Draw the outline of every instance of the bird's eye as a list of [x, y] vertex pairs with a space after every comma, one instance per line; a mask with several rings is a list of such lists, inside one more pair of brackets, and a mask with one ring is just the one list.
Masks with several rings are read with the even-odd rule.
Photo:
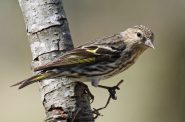
[[142, 37], [142, 34], [138, 32], [137, 35], [138, 37]]

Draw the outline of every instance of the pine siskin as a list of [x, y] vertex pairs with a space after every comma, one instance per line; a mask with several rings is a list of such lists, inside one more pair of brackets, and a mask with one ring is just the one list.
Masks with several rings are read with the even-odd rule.
[[20, 89], [28, 85], [41, 80], [58, 77], [65, 76], [75, 80], [87, 81], [91, 81], [93, 86], [98, 86], [99, 80], [106, 79], [115, 75], [127, 69], [134, 64], [137, 58], [149, 47], [154, 48], [153, 42], [154, 40], [154, 35], [152, 31], [143, 25], [138, 25], [140, 26], [136, 26], [129, 28], [125, 31], [117, 34], [99, 39], [76, 48], [51, 62], [42, 66], [35, 68], [34, 71], [41, 71], [37, 74], [12, 86], [20, 85], [19, 88]]

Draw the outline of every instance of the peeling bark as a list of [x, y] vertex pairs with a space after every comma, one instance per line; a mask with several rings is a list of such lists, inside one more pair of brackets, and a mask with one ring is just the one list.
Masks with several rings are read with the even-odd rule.
[[[33, 59], [32, 63], [32, 67], [40, 66], [47, 63], [51, 61], [55, 58], [61, 55], [67, 51], [73, 49], [73, 45], [69, 29], [68, 24], [61, 0], [19, 0], [19, 2], [24, 18], [26, 26], [28, 38], [29, 38], [32, 55]], [[69, 79], [65, 78], [56, 78], [40, 81], [39, 84], [42, 101], [46, 112], [46, 115], [49, 121], [54, 122], [64, 120], [79, 122], [93, 122], [93, 116], [92, 111], [90, 105], [90, 96], [86, 92], [86, 87], [79, 82], [74, 82]]]

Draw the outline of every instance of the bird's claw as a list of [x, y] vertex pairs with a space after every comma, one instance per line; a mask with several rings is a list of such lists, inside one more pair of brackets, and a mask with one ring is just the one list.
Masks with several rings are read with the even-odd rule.
[[113, 100], [117, 100], [116, 91], [116, 90], [120, 90], [119, 86], [123, 81], [122, 79], [118, 84], [112, 87], [106, 86], [98, 85], [98, 87], [103, 88], [108, 90], [110, 96]]
[[98, 119], [98, 116], [103, 116], [99, 111], [99, 109], [96, 109], [94, 107], [92, 113], [95, 114], [94, 119], [94, 121], [97, 117]]
[[94, 102], [94, 95], [90, 94], [89, 93], [90, 97], [90, 104]]
[[108, 89], [110, 96], [113, 100], [117, 100], [116, 91], [117, 90], [121, 89], [117, 86], [112, 86], [114, 87], [109, 87]]

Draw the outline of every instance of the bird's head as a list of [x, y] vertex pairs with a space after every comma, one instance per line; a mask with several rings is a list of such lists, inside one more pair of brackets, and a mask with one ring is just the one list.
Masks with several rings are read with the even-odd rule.
[[131, 28], [129, 28], [125, 31], [120, 33], [123, 37], [124, 42], [128, 44], [127, 45], [132, 47], [133, 46], [140, 46], [146, 49], [149, 47], [154, 49], [154, 35], [152, 31], [148, 28], [142, 25], [138, 25]]

